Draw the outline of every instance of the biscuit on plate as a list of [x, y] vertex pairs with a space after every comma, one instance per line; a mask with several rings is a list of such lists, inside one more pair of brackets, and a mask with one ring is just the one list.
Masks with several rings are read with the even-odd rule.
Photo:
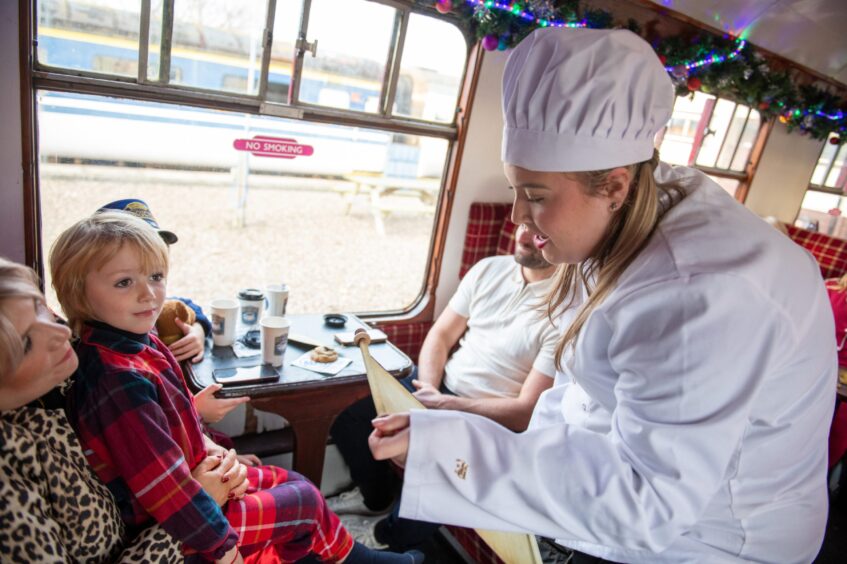
[[338, 353], [332, 348], [324, 346], [319, 346], [311, 351], [310, 357], [312, 361], [323, 363], [331, 363], [338, 359]]

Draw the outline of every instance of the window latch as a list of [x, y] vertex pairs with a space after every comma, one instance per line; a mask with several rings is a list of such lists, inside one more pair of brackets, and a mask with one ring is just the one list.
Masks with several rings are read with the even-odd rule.
[[299, 37], [296, 43], [296, 47], [299, 51], [301, 56], [307, 52], [311, 52], [313, 58], [316, 57], [318, 43], [317, 39], [312, 42], [307, 41], [304, 37]]

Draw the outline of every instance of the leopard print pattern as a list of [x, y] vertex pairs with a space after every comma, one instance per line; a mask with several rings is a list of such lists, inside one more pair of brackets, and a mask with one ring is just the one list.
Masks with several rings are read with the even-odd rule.
[[145, 529], [136, 537], [131, 545], [123, 551], [117, 561], [121, 564], [144, 564], [173, 563], [183, 561], [179, 543], [174, 540], [159, 524]]
[[[14, 562], [110, 562], [118, 558], [122, 548], [125, 529], [116, 505], [109, 491], [88, 466], [76, 437], [63, 411], [28, 406], [0, 414], [0, 554]], [[146, 531], [133, 542], [131, 557], [133, 562], [174, 562], [180, 560], [178, 545], [157, 525]]]

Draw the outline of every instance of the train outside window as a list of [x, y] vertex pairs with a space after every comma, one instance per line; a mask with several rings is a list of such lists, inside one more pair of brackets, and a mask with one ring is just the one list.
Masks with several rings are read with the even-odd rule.
[[[37, 44], [36, 85], [42, 247], [46, 250], [61, 230], [108, 202], [133, 196], [147, 201], [162, 226], [177, 233], [180, 240], [171, 250], [170, 293], [189, 296], [205, 306], [214, 298], [232, 296], [242, 288], [285, 282], [291, 289], [290, 312], [402, 312], [411, 309], [422, 294], [429, 267], [435, 217], [448, 158], [456, 136], [455, 114], [466, 65], [467, 40], [453, 23], [368, 0], [313, 0], [305, 29], [299, 0], [278, 0], [271, 18], [265, 0], [233, 3], [224, 0], [176, 2], [171, 15], [162, 0], [152, 0], [145, 34], [141, 1], [36, 0]], [[401, 48], [392, 43], [392, 29], [403, 29]], [[443, 39], [439, 48], [426, 39], [435, 32]], [[257, 111], [236, 111], [233, 107], [251, 104]], [[71, 74], [73, 82], [50, 81]], [[340, 112], [338, 120], [326, 118], [329, 111]], [[315, 120], [309, 111], [325, 112]]]

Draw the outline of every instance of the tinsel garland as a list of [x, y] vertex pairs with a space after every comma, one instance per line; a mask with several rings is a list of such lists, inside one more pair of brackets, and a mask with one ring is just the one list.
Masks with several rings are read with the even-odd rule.
[[824, 141], [832, 132], [837, 135], [831, 141], [840, 144], [847, 141], [847, 120], [844, 98], [813, 85], [799, 83], [786, 69], [780, 69], [756, 52], [750, 44], [739, 39], [700, 31], [693, 35], [650, 37], [633, 19], [621, 24], [608, 10], [582, 9], [579, 0], [526, 0], [522, 3], [503, 0], [414, 0], [417, 4], [435, 7], [440, 13], [452, 13], [488, 50], [512, 48], [536, 28], [555, 26], [585, 27], [597, 29], [626, 28], [640, 35], [650, 42], [665, 65], [676, 87], [678, 95], [692, 94], [697, 90], [746, 105], [758, 110], [766, 120], [775, 116], [791, 130]]

